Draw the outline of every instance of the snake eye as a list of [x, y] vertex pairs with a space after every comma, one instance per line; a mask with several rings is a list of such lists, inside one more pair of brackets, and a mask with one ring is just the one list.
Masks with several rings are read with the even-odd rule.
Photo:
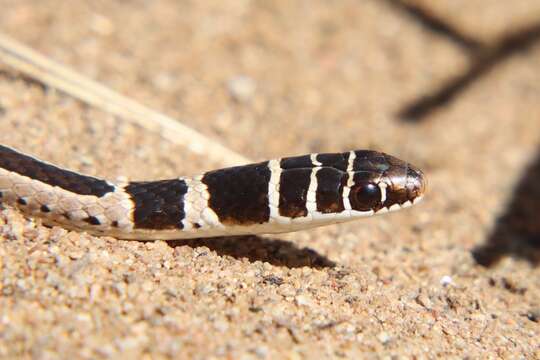
[[379, 206], [381, 199], [381, 192], [379, 186], [372, 183], [366, 183], [364, 184], [360, 184], [353, 190], [351, 200], [351, 204], [354, 210], [365, 211], [374, 210]]

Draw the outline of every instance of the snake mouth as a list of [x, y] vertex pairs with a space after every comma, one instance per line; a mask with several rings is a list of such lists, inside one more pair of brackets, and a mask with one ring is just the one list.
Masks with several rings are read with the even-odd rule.
[[397, 166], [387, 173], [387, 176], [383, 178], [381, 183], [379, 183], [379, 187], [384, 187], [385, 195], [380, 204], [378, 209], [374, 209], [376, 213], [383, 213], [389, 211], [393, 211], [409, 207], [421, 201], [426, 191], [427, 185], [427, 181], [426, 177], [422, 171], [416, 167], [410, 164], [402, 163], [401, 166]]

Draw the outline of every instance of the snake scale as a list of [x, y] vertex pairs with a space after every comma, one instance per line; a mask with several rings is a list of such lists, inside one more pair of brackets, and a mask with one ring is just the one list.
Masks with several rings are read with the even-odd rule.
[[323, 153], [284, 158], [210, 171], [201, 175], [165, 180], [115, 183], [63, 169], [0, 144], [0, 202], [4, 205], [16, 207], [27, 216], [41, 218], [44, 224], [50, 226], [57, 225], [71, 230], [84, 231], [94, 235], [106, 235], [123, 239], [164, 240], [234, 235], [288, 232], [342, 222], [404, 208], [416, 203], [423, 197], [426, 183], [423, 173], [415, 167], [390, 155], [370, 150], [360, 150], [341, 153]]

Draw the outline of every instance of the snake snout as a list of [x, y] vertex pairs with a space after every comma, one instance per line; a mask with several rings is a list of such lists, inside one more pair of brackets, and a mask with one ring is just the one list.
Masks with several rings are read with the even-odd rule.
[[419, 169], [413, 166], [409, 165], [407, 173], [407, 193], [409, 200], [413, 203], [420, 200], [423, 196], [426, 190], [427, 186], [427, 181], [426, 177], [423, 172]]

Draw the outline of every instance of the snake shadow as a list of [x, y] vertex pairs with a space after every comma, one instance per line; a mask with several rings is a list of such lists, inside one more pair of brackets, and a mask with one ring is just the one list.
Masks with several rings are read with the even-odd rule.
[[324, 268], [334, 268], [336, 264], [323, 255], [310, 248], [300, 248], [291, 242], [273, 238], [267, 238], [254, 235], [240, 236], [176, 240], [166, 242], [172, 247], [183, 246], [189, 246], [193, 248], [204, 246], [215, 252], [221, 256], [230, 256], [236, 259], [246, 259], [251, 262], [261, 261], [262, 262], [267, 262], [273, 265], [291, 268], [297, 268], [306, 266], [319, 269]]
[[487, 239], [485, 244], [474, 249], [472, 254], [478, 264], [488, 267], [494, 265], [503, 257], [508, 255], [527, 260], [534, 266], [540, 265], [540, 150], [534, 161], [529, 165], [517, 186], [512, 198], [506, 210], [498, 219], [493, 230]]

